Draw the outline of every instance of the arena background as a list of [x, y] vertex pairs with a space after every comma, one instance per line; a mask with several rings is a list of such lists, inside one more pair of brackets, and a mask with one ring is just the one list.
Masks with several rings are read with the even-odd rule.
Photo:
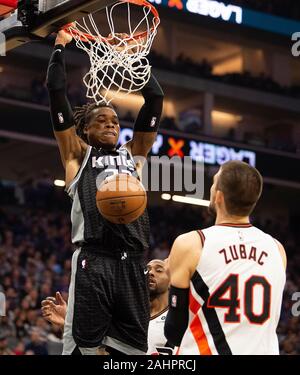
[[[300, 317], [292, 316], [293, 294], [300, 290], [300, 256], [298, 252], [300, 241], [299, 223], [300, 217], [300, 177], [299, 172], [300, 146], [300, 59], [297, 54], [296, 40], [292, 41], [292, 34], [300, 30], [300, 5], [298, 1], [263, 0], [232, 0], [229, 4], [241, 7], [230, 15], [223, 10], [216, 13], [204, 12], [200, 6], [201, 0], [154, 0], [161, 16], [161, 24], [150, 58], [155, 73], [165, 92], [164, 116], [161, 125], [160, 147], [153, 149], [153, 155], [187, 155], [195, 159], [199, 153], [205, 158], [205, 199], [209, 199], [210, 179], [223, 161], [237, 157], [256, 165], [264, 177], [265, 184], [262, 198], [252, 218], [252, 222], [281, 241], [286, 248], [288, 259], [287, 281], [278, 332], [281, 354], [300, 354]], [[62, 345], [61, 333], [42, 319], [40, 311], [40, 301], [60, 290], [67, 299], [72, 251], [70, 240], [70, 203], [61, 185], [64, 175], [50, 122], [45, 76], [53, 41], [51, 37], [42, 43], [27, 44], [0, 58], [0, 260], [0, 290], [6, 294], [6, 316], [1, 318], [0, 333], [0, 354], [60, 354]], [[175, 202], [170, 198], [179, 192], [163, 191], [154, 193], [149, 192], [151, 227], [151, 247], [146, 259], [167, 258], [173, 239], [182, 232], [209, 226], [212, 222], [205, 207]], [[80, 81], [88, 65], [87, 58], [72, 45], [67, 51], [68, 95], [73, 105], [85, 104], [85, 89]], [[115, 102], [126, 138], [142, 101], [139, 96], [133, 95]], [[173, 143], [183, 145], [177, 151]]]

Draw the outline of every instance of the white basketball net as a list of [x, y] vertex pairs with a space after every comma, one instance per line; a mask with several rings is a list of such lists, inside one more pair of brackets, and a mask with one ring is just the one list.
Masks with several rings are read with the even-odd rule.
[[[150, 79], [151, 69], [147, 56], [149, 53], [159, 25], [159, 18], [155, 17], [149, 6], [139, 6], [140, 13], [143, 13], [142, 19], [133, 28], [130, 11], [131, 2], [121, 1], [109, 8], [105, 7], [108, 24], [110, 31], [110, 36], [102, 35], [95, 21], [95, 16], [90, 14], [79, 22], [75, 22], [66, 29], [73, 37], [76, 42], [77, 47], [83, 50], [88, 54], [91, 65], [89, 72], [84, 76], [83, 80], [87, 88], [87, 98], [93, 99], [98, 104], [104, 102], [108, 104], [112, 99], [108, 99], [109, 91], [113, 90], [113, 97], [119, 97], [118, 93], [128, 94], [141, 90]], [[128, 33], [124, 34], [115, 31], [114, 19], [113, 18], [115, 9], [122, 4], [127, 8]]]

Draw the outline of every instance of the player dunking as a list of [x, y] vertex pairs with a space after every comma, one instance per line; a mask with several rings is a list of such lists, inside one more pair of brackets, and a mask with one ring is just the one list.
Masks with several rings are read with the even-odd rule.
[[82, 354], [97, 354], [99, 346], [106, 345], [109, 352], [118, 352], [126, 354], [142, 354], [147, 352], [147, 333], [149, 321], [149, 302], [147, 278], [145, 274], [144, 254], [149, 245], [149, 222], [147, 212], [134, 222], [128, 225], [118, 225], [110, 223], [100, 215], [96, 206], [96, 178], [101, 173], [129, 173], [138, 178], [141, 167], [133, 162], [132, 156], [146, 157], [155, 140], [162, 110], [163, 92], [153, 75], [142, 91], [145, 101], [135, 122], [133, 139], [121, 148], [116, 148], [120, 130], [118, 117], [112, 106], [102, 105], [86, 105], [72, 113], [70, 105], [66, 97], [65, 45], [73, 39], [61, 30], [57, 37], [54, 50], [48, 68], [47, 83], [50, 99], [51, 117], [63, 164], [65, 168], [67, 192], [72, 199], [72, 241], [77, 247], [72, 260], [72, 271], [67, 314], [65, 325], [63, 354], [72, 354], [77, 346]]
[[170, 305], [165, 327], [165, 334], [169, 341], [180, 347], [177, 354], [279, 354], [279, 346], [276, 331], [280, 315], [283, 291], [285, 283], [286, 256], [284, 248], [277, 240], [250, 224], [249, 217], [262, 193], [262, 177], [256, 169], [245, 163], [235, 161], [225, 163], [214, 177], [214, 181], [211, 188], [210, 207], [216, 214], [215, 225], [201, 231], [195, 231], [179, 236], [174, 243], [169, 257], [171, 278], [170, 297]]

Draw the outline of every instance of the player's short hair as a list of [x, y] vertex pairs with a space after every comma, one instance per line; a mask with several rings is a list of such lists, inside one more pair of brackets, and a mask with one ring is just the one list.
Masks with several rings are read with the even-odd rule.
[[222, 165], [219, 177], [217, 182], [216, 189], [222, 191], [224, 195], [225, 205], [228, 214], [239, 216], [249, 216], [255, 207], [257, 202], [261, 196], [263, 184], [263, 180], [261, 175], [257, 169], [244, 162], [236, 161], [231, 161]]
[[76, 131], [77, 135], [86, 142], [88, 142], [86, 135], [84, 133], [84, 129], [89, 122], [90, 120], [91, 115], [94, 110], [98, 108], [110, 108], [114, 110], [114, 108], [111, 104], [101, 103], [100, 104], [94, 103], [89, 103], [79, 107], [75, 107], [74, 112], [74, 119]]

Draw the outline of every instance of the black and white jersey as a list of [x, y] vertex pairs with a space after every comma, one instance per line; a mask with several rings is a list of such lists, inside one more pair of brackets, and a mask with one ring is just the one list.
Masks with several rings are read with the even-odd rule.
[[169, 343], [168, 342], [164, 334], [164, 328], [167, 315], [169, 309], [167, 308], [151, 318], [149, 323], [148, 334], [148, 350], [147, 355], [172, 355], [174, 350], [174, 346]]
[[199, 232], [203, 246], [200, 259], [190, 282], [189, 309], [189, 323], [177, 354], [182, 355], [230, 355], [274, 355], [279, 354], [279, 344], [276, 332], [280, 316], [283, 292], [286, 280], [284, 264], [278, 248], [278, 243], [271, 236], [250, 224], [237, 224], [225, 223], [209, 227]]
[[128, 250], [138, 255], [145, 251], [149, 246], [149, 237], [150, 233], [147, 209], [142, 216], [132, 223], [128, 224], [114, 224], [105, 219], [99, 212], [96, 203], [97, 186], [104, 178], [114, 174], [127, 173], [139, 179], [135, 163], [130, 153], [125, 147], [121, 147], [117, 150], [113, 151], [109, 151], [102, 149], [97, 150], [96, 148], [89, 146], [79, 171], [77, 175], [70, 185], [67, 191], [72, 200], [72, 209], [71, 213], [72, 229], [72, 242], [77, 245], [90, 244], [102, 250], [114, 251], [123, 251]]

